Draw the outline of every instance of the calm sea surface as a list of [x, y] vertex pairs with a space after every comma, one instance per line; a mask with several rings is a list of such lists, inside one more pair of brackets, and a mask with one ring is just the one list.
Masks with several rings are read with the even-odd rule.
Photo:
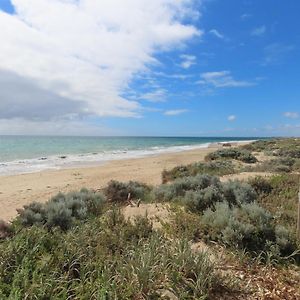
[[109, 160], [148, 156], [166, 152], [174, 152], [191, 149], [208, 147], [212, 143], [234, 141], [245, 141], [258, 139], [254, 137], [249, 138], [235, 137], [220, 138], [200, 137], [62, 137], [18, 136], [0, 136], [0, 175], [23, 173], [39, 171], [46, 169], [57, 169], [65, 167], [84, 165], [95, 163], [100, 164]]

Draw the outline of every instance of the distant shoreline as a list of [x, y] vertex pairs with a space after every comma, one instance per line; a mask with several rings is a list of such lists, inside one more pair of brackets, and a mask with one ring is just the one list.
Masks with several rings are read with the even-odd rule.
[[143, 149], [129, 150], [123, 150], [125, 149], [98, 152], [77, 154], [72, 153], [70, 154], [66, 153], [58, 155], [43, 156], [27, 159], [16, 159], [16, 160], [0, 162], [0, 177], [5, 176], [40, 172], [48, 170], [55, 170], [90, 167], [103, 165], [110, 161], [123, 160], [155, 156], [166, 153], [176, 153], [191, 150], [203, 149], [217, 146], [219, 144], [229, 143], [233, 145], [237, 143], [247, 143], [252, 142], [255, 140], [226, 140], [225, 137], [223, 141], [219, 137], [219, 141], [205, 142], [207, 143], [173, 146], [175, 145], [161, 147], [155, 146]]

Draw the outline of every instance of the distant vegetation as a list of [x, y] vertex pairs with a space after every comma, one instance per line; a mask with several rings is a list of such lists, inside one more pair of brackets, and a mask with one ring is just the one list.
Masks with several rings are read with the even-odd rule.
[[[153, 187], [137, 182], [110, 181], [102, 193], [86, 190], [64, 194], [60, 193], [43, 204], [35, 202], [18, 211], [18, 216], [10, 224], [0, 221], [0, 299], [227, 299], [224, 295], [248, 293], [245, 281], [236, 282], [234, 274], [222, 271], [209, 250], [192, 251], [193, 246], [203, 242], [210, 249], [216, 248], [232, 263], [239, 264], [239, 268], [245, 268], [245, 260], [250, 273], [254, 265], [257, 273], [262, 272], [270, 265], [281, 276], [283, 284], [289, 284], [290, 291], [284, 299], [292, 299], [289, 295], [296, 295], [297, 279], [293, 281], [284, 277], [285, 268], [300, 268], [300, 246], [295, 233], [297, 214], [297, 195], [299, 187], [298, 162], [297, 152], [300, 147], [300, 142], [292, 139], [260, 141], [237, 148], [220, 150], [209, 155], [206, 161], [165, 170], [162, 175], [163, 184]], [[162, 229], [156, 230], [147, 216], [126, 220], [122, 213], [122, 207], [133, 202], [137, 203], [167, 203], [172, 211], [168, 219], [162, 220]], [[253, 177], [247, 181], [231, 180], [221, 181], [219, 176], [237, 173], [244, 169], [259, 170], [276, 173], [269, 177]], [[259, 152], [270, 158], [260, 162], [255, 156]], [[252, 165], [246, 167], [236, 160]], [[235, 299], [248, 299], [243, 296]]]
[[170, 170], [164, 170], [162, 174], [162, 182], [165, 183], [172, 181], [178, 178], [186, 177], [191, 176], [195, 176], [199, 174], [203, 174], [221, 176], [235, 173], [236, 171], [234, 165], [231, 161], [213, 161], [209, 162], [199, 162], [191, 164], [184, 166], [178, 166]]
[[211, 153], [207, 155], [205, 159], [208, 161], [214, 160], [227, 159], [233, 159], [241, 161], [245, 163], [253, 163], [258, 162], [256, 158], [250, 151], [242, 149], [234, 148], [230, 148], [228, 149], [221, 149]]

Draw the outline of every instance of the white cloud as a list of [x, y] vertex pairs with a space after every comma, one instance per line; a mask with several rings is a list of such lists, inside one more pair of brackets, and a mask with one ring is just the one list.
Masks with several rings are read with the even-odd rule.
[[263, 36], [266, 32], [266, 27], [267, 26], [263, 25], [262, 26], [255, 28], [251, 31], [251, 35], [253, 36], [257, 36], [259, 37]]
[[191, 67], [192, 65], [196, 64], [196, 56], [184, 54], [182, 54], [181, 56], [180, 54], [180, 59], [181, 57], [182, 61], [180, 65], [182, 68], [187, 69]]
[[161, 88], [154, 91], [146, 93], [140, 96], [140, 98], [151, 102], [164, 102], [166, 100], [167, 92], [165, 89], [161, 89]]
[[102, 124], [98, 125], [93, 123], [87, 122], [81, 122], [81, 120], [67, 120], [63, 119], [53, 120], [40, 120], [38, 123], [34, 120], [26, 120], [22, 118], [13, 118], [11, 119], [0, 119], [0, 135], [57, 135], [64, 136], [68, 135], [85, 136], [105, 136], [120, 135], [124, 135], [129, 134], [120, 130], [114, 130]]
[[168, 110], [164, 112], [164, 115], [171, 116], [179, 115], [185, 113], [189, 111], [186, 109], [177, 109], [175, 110]]
[[283, 115], [288, 118], [295, 119], [299, 118], [299, 113], [297, 112], [285, 112]]
[[220, 39], [224, 39], [225, 38], [224, 35], [219, 32], [219, 31], [215, 29], [212, 29], [208, 32]]
[[228, 115], [228, 119], [227, 117], [228, 121], [232, 121], [231, 122], [236, 120], [236, 116], [234, 115], [230, 115], [229, 117]]
[[212, 86], [216, 88], [238, 87], [247, 87], [255, 85], [255, 83], [254, 82], [246, 81], [242, 81], [234, 79], [230, 71], [219, 71], [217, 72], [209, 72], [203, 73], [201, 74], [201, 78], [202, 79], [197, 82], [199, 84]]
[[[82, 116], [88, 114], [94, 114], [98, 116], [111, 116], [130, 117], [138, 115], [142, 106], [136, 101], [126, 99], [123, 94], [136, 74], [143, 72], [156, 62], [155, 53], [162, 51], [166, 51], [182, 45], [188, 40], [196, 36], [200, 36], [202, 32], [193, 26], [186, 23], [186, 18], [195, 15], [192, 9], [193, 0], [155, 0], [151, 1], [143, 0], [27, 0], [12, 0], [16, 12], [13, 16], [0, 11], [0, 69], [7, 72], [19, 82], [23, 80], [27, 85], [28, 98], [18, 98], [19, 113], [11, 113], [10, 119], [19, 118], [22, 108], [26, 109], [30, 93], [32, 93], [31, 108], [37, 115], [42, 109], [47, 110], [47, 118], [55, 117], [56, 113], [52, 116], [51, 100], [45, 104], [35, 91], [50, 93], [63, 109], [58, 113], [60, 117], [72, 115]], [[10, 97], [5, 98], [4, 106], [9, 104], [14, 95], [12, 90]], [[32, 118], [24, 113], [22, 118], [27, 119]]]

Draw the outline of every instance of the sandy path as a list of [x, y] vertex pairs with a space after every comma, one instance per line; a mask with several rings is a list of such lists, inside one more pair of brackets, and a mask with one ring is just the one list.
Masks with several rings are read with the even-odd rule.
[[0, 177], [0, 218], [7, 221], [16, 216], [16, 209], [33, 201], [37, 201], [41, 202], [46, 201], [53, 195], [60, 191], [65, 192], [72, 190], [77, 190], [83, 187], [98, 189], [103, 187], [112, 179], [123, 181], [136, 180], [144, 182], [152, 185], [161, 184], [161, 172], [165, 169], [169, 169], [178, 165], [190, 163], [203, 160], [206, 154], [217, 149], [217, 147], [193, 150], [176, 153], [166, 154], [144, 158], [115, 161], [110, 162], [102, 166], [96, 167], [46, 171], [35, 173]]

